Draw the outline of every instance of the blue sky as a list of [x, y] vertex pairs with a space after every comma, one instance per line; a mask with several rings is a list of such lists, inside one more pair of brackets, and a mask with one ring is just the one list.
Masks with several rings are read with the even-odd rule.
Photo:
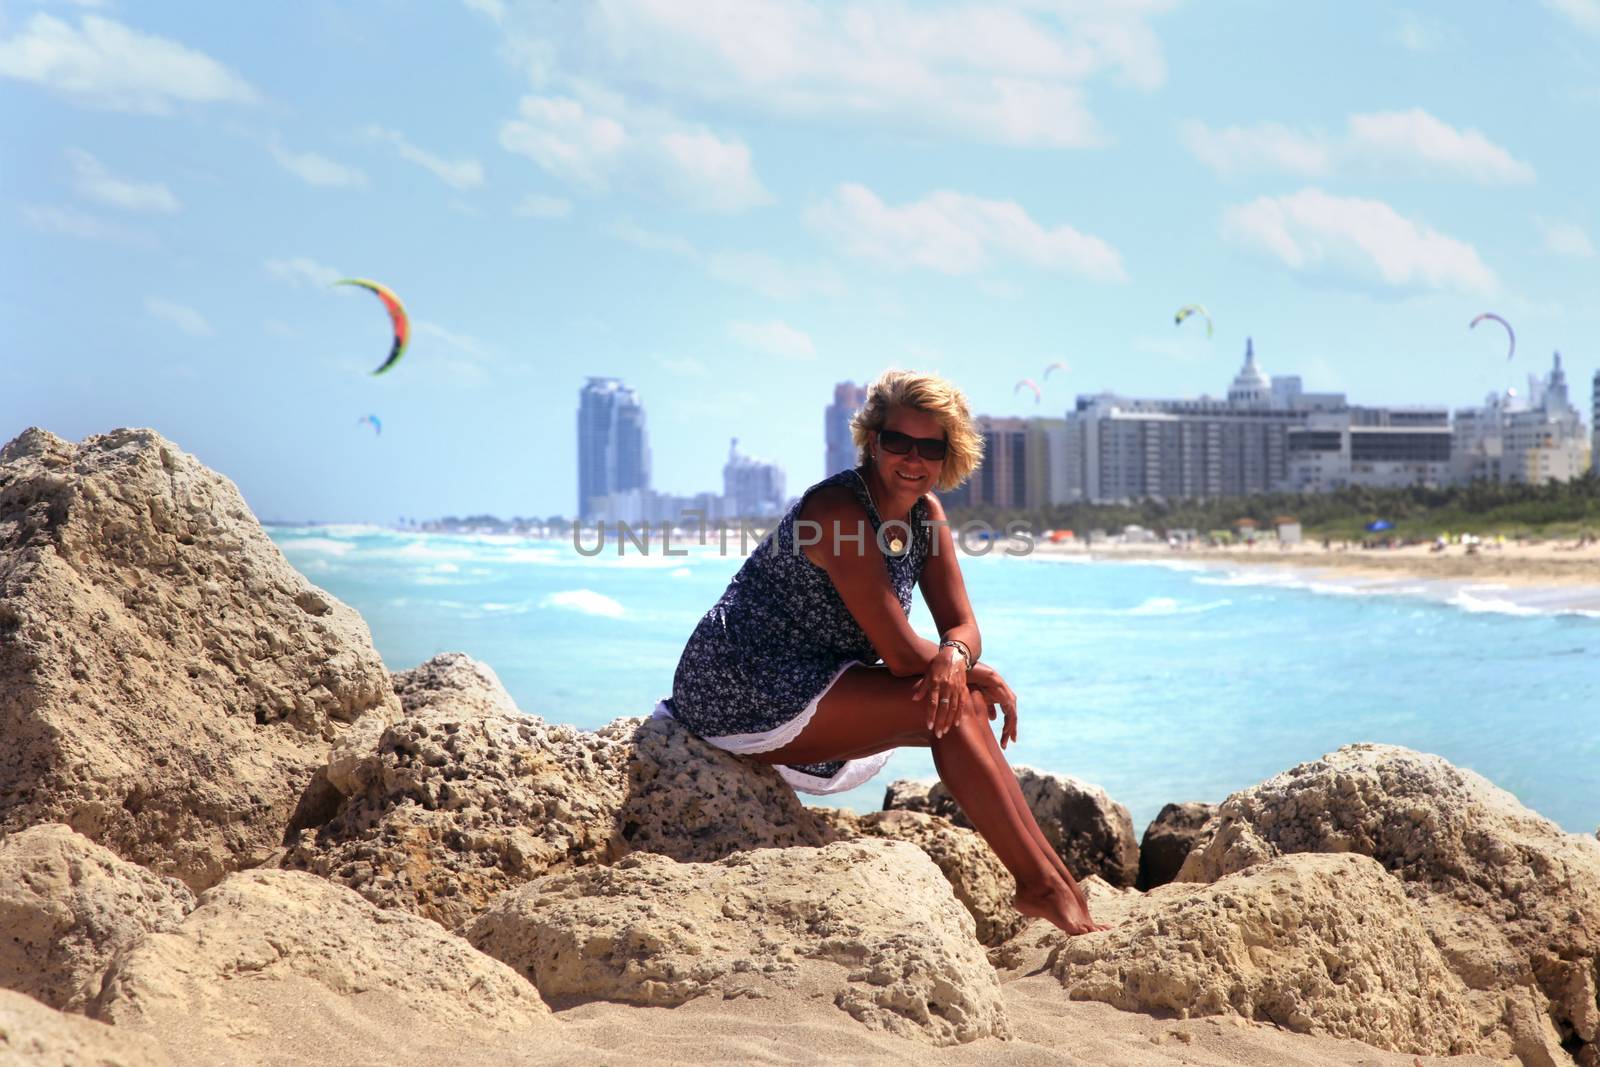
[[[0, 343], [0, 440], [36, 424], [72, 439], [124, 425], [152, 426], [236, 481], [262, 518], [389, 522], [401, 515], [572, 513], [575, 502], [575, 401], [585, 374], [619, 375], [640, 392], [649, 414], [656, 488], [684, 493], [717, 488], [729, 438], [786, 468], [791, 493], [822, 477], [822, 412], [834, 383], [905, 365], [951, 375], [985, 414], [1061, 414], [1081, 391], [1178, 396], [1224, 392], [1250, 335], [1263, 368], [1368, 404], [1468, 404], [1546, 368], [1558, 348], [1584, 408], [1599, 357], [1600, 0], [1413, 4], [1024, 0], [1006, 4], [816, 3], [797, 0], [382, 0], [353, 4], [32, 3], [0, 1]], [[372, 296], [326, 284], [343, 274], [378, 278], [401, 294], [414, 318], [414, 341], [394, 372], [371, 377], [387, 349], [386, 320]], [[1466, 327], [1483, 310], [1514, 323], [1520, 347], [1508, 366], [1496, 326]], [[1013, 387], [1060, 359], [1040, 406]], [[1210, 308], [1216, 338], [1171, 313], [1192, 300]]]

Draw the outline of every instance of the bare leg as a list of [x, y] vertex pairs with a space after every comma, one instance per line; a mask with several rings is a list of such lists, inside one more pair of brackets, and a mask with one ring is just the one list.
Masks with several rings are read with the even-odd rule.
[[[1021, 791], [1015, 776], [991, 729], [984, 729], [980, 731], [987, 757], [1002, 773], [1005, 797], [1012, 807], [1019, 822], [1027, 828], [1037, 849], [1049, 859], [1060, 878], [1069, 888], [1073, 896], [1087, 914], [1087, 899], [1057, 851], [1044, 834]], [[976, 714], [980, 722], [985, 712], [980, 709]]]
[[930, 746], [939, 774], [968, 817], [1018, 883], [1017, 908], [1025, 914], [1045, 918], [1071, 935], [1102, 928], [1093, 922], [1076, 883], [1047, 843], [1021, 796], [1015, 777], [1000, 752], [984, 715], [968, 713], [955, 728], [936, 738], [927, 730], [927, 706], [911, 697], [914, 679], [895, 677], [882, 668], [854, 667], [844, 673], [824, 697], [803, 733], [786, 747], [754, 757], [766, 763], [804, 763], [860, 757], [903, 745]]

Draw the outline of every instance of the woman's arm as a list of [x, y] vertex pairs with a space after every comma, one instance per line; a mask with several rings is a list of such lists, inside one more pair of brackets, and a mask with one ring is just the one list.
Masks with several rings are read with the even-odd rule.
[[981, 635], [965, 589], [954, 542], [942, 503], [930, 492], [925, 498], [929, 508], [928, 521], [939, 524], [931, 528], [933, 549], [924, 566], [919, 585], [942, 638], [952, 638], [966, 643], [975, 664], [982, 651]]
[[845, 605], [873, 645], [891, 673], [903, 677], [922, 675], [939, 651], [938, 645], [916, 634], [906, 617], [888, 577], [884, 556], [875, 541], [865, 508], [849, 490], [838, 486], [822, 489], [808, 497], [797, 518], [796, 539], [810, 540], [820, 528], [820, 541], [804, 545], [801, 549], [811, 561], [826, 570]]

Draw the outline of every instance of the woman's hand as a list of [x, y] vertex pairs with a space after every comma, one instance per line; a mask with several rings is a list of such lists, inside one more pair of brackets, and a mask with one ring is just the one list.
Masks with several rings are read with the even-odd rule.
[[980, 706], [987, 707], [990, 720], [995, 720], [998, 711], [1005, 715], [1000, 741], [1001, 748], [1005, 748], [1008, 743], [1016, 740], [1018, 719], [1016, 695], [998, 672], [986, 664], [975, 664], [968, 676], [968, 684], [976, 695]]
[[941, 737], [958, 723], [968, 700], [970, 682], [963, 657], [955, 647], [942, 647], [929, 663], [922, 678], [913, 687], [913, 700], [927, 700], [927, 726], [936, 738]]

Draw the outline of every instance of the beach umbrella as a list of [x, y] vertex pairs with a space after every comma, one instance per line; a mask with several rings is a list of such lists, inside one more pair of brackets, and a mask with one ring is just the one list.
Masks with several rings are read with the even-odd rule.
[[1365, 529], [1369, 532], [1379, 532], [1392, 529], [1393, 525], [1389, 520], [1378, 519], [1366, 525]]

